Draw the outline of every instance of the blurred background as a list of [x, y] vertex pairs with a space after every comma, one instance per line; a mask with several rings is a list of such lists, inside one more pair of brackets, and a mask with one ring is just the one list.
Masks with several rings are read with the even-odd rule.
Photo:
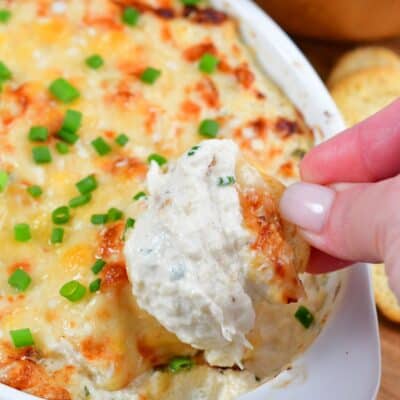
[[[344, 117], [346, 123], [349, 127], [371, 115], [400, 96], [400, 0], [257, 0], [267, 13], [285, 29], [309, 59], [326, 84]], [[375, 298], [378, 307], [382, 350], [382, 382], [378, 400], [400, 400], [400, 305], [388, 287], [383, 265], [371, 266]]]

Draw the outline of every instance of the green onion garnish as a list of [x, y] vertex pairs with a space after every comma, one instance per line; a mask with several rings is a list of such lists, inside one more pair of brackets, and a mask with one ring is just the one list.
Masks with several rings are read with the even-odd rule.
[[86, 58], [85, 62], [88, 67], [92, 69], [98, 69], [104, 65], [104, 61], [102, 57], [98, 54], [94, 54], [87, 58]]
[[200, 3], [202, 1], [200, 0], [180, 0], [182, 4], [187, 5], [196, 5]]
[[76, 133], [80, 127], [82, 122], [82, 113], [78, 111], [70, 109], [69, 108], [66, 112], [61, 129], [61, 131], [66, 131], [72, 134]]
[[9, 180], [9, 176], [7, 172], [3, 171], [0, 171], [0, 192], [3, 192], [6, 188], [8, 184]]
[[64, 236], [64, 229], [60, 227], [54, 227], [52, 231], [50, 240], [52, 244], [57, 244], [62, 243]]
[[56, 147], [57, 152], [62, 155], [68, 154], [69, 152], [69, 146], [65, 143], [61, 142], [57, 142], [55, 147]]
[[97, 138], [91, 142], [92, 145], [96, 151], [100, 156], [103, 156], [111, 152], [111, 148], [107, 142], [101, 137], [99, 137]]
[[53, 223], [58, 224], [66, 224], [70, 219], [70, 215], [69, 208], [66, 206], [62, 206], [60, 207], [59, 207], [52, 212], [52, 219]]
[[5, 9], [1, 9], [0, 12], [0, 23], [6, 23], [10, 20], [11, 16], [11, 12], [9, 10]]
[[116, 137], [115, 141], [118, 145], [122, 147], [126, 145], [128, 143], [129, 139], [130, 138], [126, 135], [122, 133]]
[[199, 62], [199, 70], [205, 73], [209, 74], [213, 73], [216, 69], [219, 63], [219, 60], [214, 55], [207, 53], [201, 57], [201, 58]]
[[198, 131], [200, 135], [209, 138], [214, 138], [217, 136], [219, 129], [219, 123], [216, 121], [211, 119], [207, 119], [202, 121], [199, 127], [199, 131]]
[[20, 348], [34, 345], [34, 340], [31, 332], [29, 328], [23, 328], [25, 329], [13, 330], [10, 331], [10, 335], [14, 345], [16, 348]]
[[74, 133], [64, 130], [60, 130], [57, 134], [57, 136], [65, 142], [72, 145], [73, 144], [74, 144], [79, 140], [79, 136]]
[[137, 25], [140, 15], [139, 11], [132, 7], [127, 7], [123, 10], [122, 15], [122, 20], [126, 25], [133, 26]]
[[96, 274], [100, 273], [106, 264], [106, 262], [105, 261], [101, 259], [97, 259], [93, 265], [92, 265], [91, 269], [94, 274]]
[[133, 200], [136, 201], [141, 200], [139, 199], [145, 198], [147, 197], [146, 193], [142, 191], [143, 192], [138, 192], [134, 197], [133, 195]]
[[173, 373], [178, 373], [182, 371], [189, 370], [195, 365], [195, 363], [193, 359], [189, 357], [176, 357], [172, 359], [171, 359], [168, 364], [168, 369]]
[[106, 224], [108, 221], [108, 214], [95, 214], [91, 216], [91, 223], [94, 225], [99, 225]]
[[3, 81], [11, 79], [12, 75], [11, 71], [10, 71], [4, 63], [0, 61], [0, 81]]
[[135, 224], [135, 219], [129, 217], [126, 221], [124, 229], [124, 231], [122, 239], [125, 241], [126, 232], [130, 229], [134, 228]]
[[98, 291], [99, 289], [100, 291], [101, 283], [101, 279], [99, 278], [90, 283], [89, 288], [90, 292], [93, 293]]
[[24, 223], [19, 223], [14, 226], [14, 237], [16, 241], [21, 242], [28, 242], [31, 238], [30, 226], [28, 224]]
[[51, 83], [49, 87], [49, 90], [52, 94], [55, 97], [59, 100], [64, 103], [70, 103], [79, 98], [80, 96], [79, 91], [66, 80], [62, 78], [58, 78]]
[[32, 185], [27, 188], [27, 191], [32, 197], [37, 198], [41, 196], [43, 192], [42, 188], [40, 186], [36, 185]]
[[297, 310], [295, 314], [295, 318], [307, 329], [310, 327], [314, 320], [314, 317], [312, 313], [304, 306], [300, 306]]
[[193, 156], [200, 147], [201, 146], [196, 145], [198, 146], [193, 146], [190, 150], [187, 155], [189, 156]]
[[135, 219], [129, 217], [126, 222], [125, 227], [126, 230], [134, 227], [135, 223]]
[[47, 140], [48, 136], [48, 131], [47, 127], [41, 126], [32, 126], [29, 132], [29, 140], [32, 141], [38, 141], [43, 142]]
[[115, 221], [119, 220], [123, 218], [123, 212], [120, 210], [116, 208], [110, 208], [107, 213], [107, 221]]
[[149, 162], [150, 164], [153, 160], [154, 161], [160, 166], [161, 166], [167, 163], [167, 159], [159, 154], [154, 153], [147, 157], [148, 164]]
[[22, 292], [26, 290], [29, 286], [32, 280], [30, 276], [24, 270], [19, 268], [12, 273], [8, 280], [9, 285], [18, 290]]
[[305, 154], [306, 154], [306, 150], [299, 148], [295, 149], [291, 154], [291, 156], [301, 159], [304, 158]]
[[96, 179], [94, 175], [89, 175], [78, 182], [77, 181], [76, 186], [78, 190], [81, 194], [86, 194], [91, 192], [97, 188], [98, 184]]
[[50, 163], [52, 161], [52, 157], [49, 148], [46, 146], [37, 146], [39, 147], [34, 147], [32, 150], [32, 154], [34, 161], [38, 164]]
[[73, 281], [68, 282], [62, 286], [59, 292], [61, 295], [67, 299], [72, 302], [76, 302], [82, 299], [84, 296], [86, 292], [86, 288], [79, 282], [75, 280], [71, 280]]
[[158, 78], [160, 77], [161, 73], [161, 71], [151, 67], [147, 67], [142, 73], [140, 77], [140, 78], [143, 83], [150, 84], [150, 85], [155, 83]]
[[91, 195], [90, 193], [86, 193], [88, 194], [81, 195], [74, 198], [69, 201], [69, 207], [74, 208], [76, 208], [84, 205], [90, 202], [91, 200]]
[[217, 182], [218, 186], [223, 186], [221, 187], [233, 185], [236, 181], [234, 177], [232, 176], [227, 176], [225, 177], [219, 177]]

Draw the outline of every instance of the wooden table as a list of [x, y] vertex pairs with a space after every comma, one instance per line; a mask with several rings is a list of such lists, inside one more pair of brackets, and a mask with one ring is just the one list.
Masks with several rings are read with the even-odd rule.
[[[382, 380], [378, 400], [400, 400], [400, 324], [396, 325], [381, 316], [379, 318], [381, 340], [382, 358]], [[294, 38], [296, 42], [310, 60], [323, 79], [326, 79], [332, 67], [339, 56], [346, 51], [354, 47], [354, 44], [340, 43], [332, 43], [298, 38]], [[390, 48], [400, 53], [400, 38], [376, 43]]]

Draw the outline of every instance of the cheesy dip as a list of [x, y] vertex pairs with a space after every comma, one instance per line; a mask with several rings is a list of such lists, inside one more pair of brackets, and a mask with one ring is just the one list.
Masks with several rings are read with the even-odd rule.
[[246, 361], [245, 368], [211, 368], [200, 351], [180, 340], [137, 304], [128, 278], [123, 248], [125, 239], [134, 231], [135, 219], [146, 210], [147, 190], [145, 180], [151, 163], [166, 164], [207, 138], [232, 139], [247, 159], [267, 173], [289, 183], [298, 177], [297, 161], [312, 144], [313, 136], [300, 114], [277, 87], [263, 73], [241, 40], [235, 20], [208, 5], [206, 1], [186, 0], [0, 0], [0, 244], [0, 382], [45, 399], [68, 400], [232, 399], [282, 370], [313, 341], [326, 317], [325, 277], [301, 276], [307, 297], [303, 304], [260, 304], [255, 311], [255, 328], [249, 332], [249, 341], [260, 345]]

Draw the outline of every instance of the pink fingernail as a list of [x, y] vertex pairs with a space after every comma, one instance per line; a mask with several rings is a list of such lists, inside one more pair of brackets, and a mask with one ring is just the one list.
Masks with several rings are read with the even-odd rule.
[[327, 219], [335, 197], [335, 193], [332, 189], [319, 185], [307, 183], [297, 183], [290, 186], [285, 192], [280, 203], [280, 208], [282, 216], [287, 220], [297, 225], [306, 230], [318, 233], [322, 230]]

